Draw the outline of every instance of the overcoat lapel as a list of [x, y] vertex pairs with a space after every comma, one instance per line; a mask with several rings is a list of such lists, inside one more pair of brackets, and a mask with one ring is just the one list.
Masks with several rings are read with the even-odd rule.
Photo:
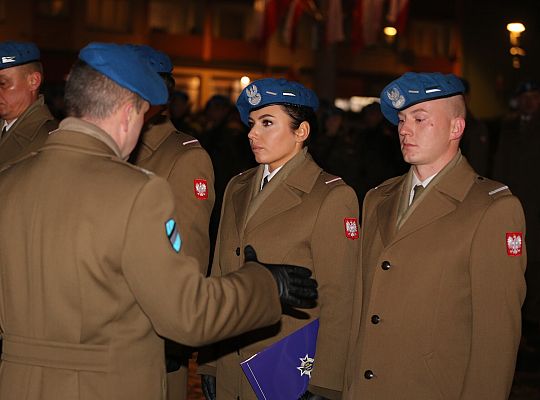
[[245, 173], [239, 180], [238, 185], [238, 189], [233, 193], [232, 197], [237, 231], [240, 237], [243, 235], [247, 215], [251, 200], [253, 188], [255, 181], [254, 177], [259, 174], [256, 174], [260, 167], [258, 167]]
[[[272, 179], [261, 193], [252, 200], [253, 204], [250, 207], [250, 211], [247, 217], [246, 228], [245, 232], [249, 232], [262, 224], [269, 219], [290, 209], [298, 205], [302, 202], [302, 193], [307, 193], [311, 191], [317, 179], [321, 172], [321, 168], [314, 162], [309, 155], [305, 153], [299, 155], [297, 159], [293, 159], [289, 170], [285, 171], [279, 182], [277, 179], [281, 171]], [[261, 176], [257, 175], [259, 184], [262, 173]]]
[[377, 213], [378, 225], [380, 229], [381, 238], [384, 246], [390, 243], [396, 234], [397, 228], [396, 229], [400, 200], [402, 191], [401, 186], [405, 184], [406, 176], [405, 174], [404, 178], [398, 181], [393, 185], [387, 188], [384, 194], [385, 198], [381, 202], [377, 208]]
[[455, 210], [458, 204], [463, 201], [474, 182], [476, 174], [464, 157], [460, 157], [456, 165], [444, 174], [439, 181], [433, 182], [434, 186], [431, 191], [427, 193], [418, 206], [410, 215], [397, 232], [393, 241], [395, 242], [436, 221]]
[[257, 209], [251, 218], [247, 221], [246, 232], [248, 232], [252, 230], [274, 216], [294, 207], [301, 203], [301, 198], [291, 187], [284, 182], [275, 188], [273, 191], [263, 202]]
[[152, 156], [162, 143], [166, 140], [169, 135], [169, 133], [176, 130], [173, 124], [163, 116], [161, 114], [151, 122], [143, 130], [140, 137], [138, 145], [136, 149], [137, 163], [145, 160]]

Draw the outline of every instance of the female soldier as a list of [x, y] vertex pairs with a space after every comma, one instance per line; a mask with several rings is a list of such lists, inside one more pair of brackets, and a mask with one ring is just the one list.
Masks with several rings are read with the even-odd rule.
[[236, 103], [242, 120], [250, 129], [248, 137], [255, 159], [260, 165], [233, 178], [229, 183], [225, 193], [212, 271], [212, 275], [224, 275], [241, 267], [244, 246], [250, 244], [256, 249], [260, 262], [310, 266], [319, 284], [318, 306], [307, 313], [292, 310], [283, 317], [281, 323], [272, 327], [252, 332], [216, 345], [215, 362], [201, 365], [203, 389], [208, 400], [216, 397], [220, 400], [257, 399], [241, 369], [240, 363], [275, 342], [297, 330], [314, 319], [319, 318], [319, 329], [314, 366], [308, 391], [303, 395], [303, 399], [340, 399], [344, 371], [347, 340], [350, 328], [353, 284], [357, 268], [358, 238], [359, 233], [357, 224], [358, 202], [354, 191], [339, 178], [324, 172], [312, 159], [304, 145], [309, 136], [317, 127], [315, 111], [319, 103], [314, 92], [297, 83], [281, 79], [268, 78], [256, 81], [243, 90]]

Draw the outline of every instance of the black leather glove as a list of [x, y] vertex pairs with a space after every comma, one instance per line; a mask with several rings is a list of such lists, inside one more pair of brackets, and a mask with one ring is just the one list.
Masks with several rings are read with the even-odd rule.
[[216, 377], [211, 375], [201, 375], [201, 385], [202, 391], [206, 399], [207, 400], [216, 400]]
[[318, 295], [317, 288], [317, 283], [314, 279], [310, 278], [311, 274], [310, 270], [304, 267], [280, 264], [266, 264], [258, 261], [256, 253], [252, 246], [248, 245], [244, 248], [245, 261], [252, 261], [257, 262], [267, 268], [272, 274], [277, 284], [280, 298], [282, 304], [300, 308], [312, 308], [316, 306], [316, 300]]
[[166, 356], [166, 372], [169, 373], [174, 372], [180, 369], [181, 365], [181, 363], [177, 358], [170, 356]]
[[297, 400], [328, 400], [327, 398], [319, 395], [315, 395], [308, 390]]

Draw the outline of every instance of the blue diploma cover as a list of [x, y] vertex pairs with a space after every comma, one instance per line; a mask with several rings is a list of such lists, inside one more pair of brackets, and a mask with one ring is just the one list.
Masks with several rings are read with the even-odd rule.
[[308, 324], [241, 363], [241, 367], [259, 400], [297, 400], [307, 389], [314, 362], [317, 336], [320, 321], [316, 319]]

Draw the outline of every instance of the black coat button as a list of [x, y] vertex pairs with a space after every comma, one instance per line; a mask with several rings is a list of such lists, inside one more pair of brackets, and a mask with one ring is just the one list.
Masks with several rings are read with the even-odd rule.
[[378, 324], [380, 321], [380, 317], [377, 315], [372, 315], [371, 320], [372, 324]]
[[235, 251], [236, 255], [239, 256], [240, 256], [240, 249], [238, 246]]
[[390, 269], [391, 267], [391, 265], [389, 261], [385, 261], [381, 264], [381, 268], [386, 271]]
[[366, 379], [370, 380], [370, 379], [374, 378], [375, 375], [374, 375], [373, 371], [369, 370], [366, 370], [364, 373], [365, 380]]

